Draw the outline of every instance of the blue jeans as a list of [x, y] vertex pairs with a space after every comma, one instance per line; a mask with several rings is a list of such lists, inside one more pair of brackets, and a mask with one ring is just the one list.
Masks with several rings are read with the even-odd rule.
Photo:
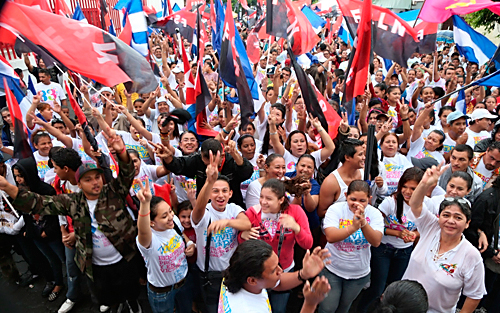
[[363, 295], [358, 307], [358, 312], [362, 313], [366, 313], [370, 305], [373, 301], [381, 296], [386, 286], [395, 281], [401, 280], [408, 265], [413, 248], [413, 246], [402, 249], [398, 249], [386, 244], [380, 244], [380, 247], [371, 247], [371, 281], [370, 286]]
[[192, 307], [192, 301], [189, 301], [189, 294], [191, 291], [183, 285], [179, 288], [171, 290], [170, 292], [162, 293], [155, 292], [151, 290], [148, 282], [148, 286], [147, 290], [148, 294], [148, 299], [153, 313], [173, 313], [175, 308], [177, 313], [191, 313]]
[[349, 310], [352, 303], [359, 294], [364, 286], [367, 284], [370, 278], [370, 274], [367, 275], [358, 279], [344, 279], [332, 273], [325, 268], [320, 272], [320, 276], [324, 276], [328, 279], [331, 289], [326, 298], [319, 305], [318, 313], [348, 313]]
[[271, 290], [268, 290], [268, 294], [269, 300], [272, 310], [273, 313], [286, 313], [286, 311], [288, 300], [290, 296], [291, 292], [288, 291], [284, 292], [279, 292]]
[[64, 246], [60, 240], [49, 241], [41, 239], [34, 239], [35, 244], [42, 253], [48, 260], [54, 276], [55, 284], [58, 286], [64, 286], [63, 276], [63, 272], [62, 263], [65, 263], [65, 257]]
[[74, 248], [71, 249], [67, 247], [65, 247], [66, 262], [67, 276], [68, 289], [66, 295], [67, 298], [76, 303], [80, 295], [80, 284], [82, 273], [76, 264], [74, 258], [76, 253], [76, 249]]

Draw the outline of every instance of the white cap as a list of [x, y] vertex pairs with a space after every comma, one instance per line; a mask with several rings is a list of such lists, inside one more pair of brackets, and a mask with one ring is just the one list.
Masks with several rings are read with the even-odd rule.
[[174, 73], [175, 74], [180, 73], [185, 71], [178, 65], [176, 66], [172, 69], [173, 74]]
[[492, 114], [486, 109], [480, 108], [475, 110], [474, 110], [470, 116], [471, 117], [471, 121], [473, 121], [485, 118], [490, 119], [495, 119], [499, 117], [497, 116]]
[[160, 96], [162, 97], [157, 98], [156, 103], [167, 102], [167, 100], [164, 96]]
[[110, 87], [104, 87], [100, 89], [100, 93], [104, 92], [108, 92], [112, 94], [113, 96], [114, 94], [113, 88], [112, 90]]

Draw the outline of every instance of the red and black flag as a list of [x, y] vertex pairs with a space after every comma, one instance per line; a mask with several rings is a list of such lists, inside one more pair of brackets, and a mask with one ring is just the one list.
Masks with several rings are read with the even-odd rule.
[[152, 25], [152, 27], [161, 28], [171, 35], [176, 37], [176, 28], [179, 28], [180, 34], [191, 43], [193, 40], [193, 35], [196, 22], [196, 13], [189, 11], [185, 8], [168, 16], [160, 19]]
[[233, 74], [236, 79], [236, 88], [238, 93], [238, 97], [240, 105], [241, 115], [241, 123], [242, 127], [246, 127], [249, 122], [250, 117], [254, 114], [252, 95], [243, 69], [238, 51], [234, 43], [235, 41], [235, 30], [232, 10], [231, 1], [228, 1], [226, 10], [222, 36], [221, 51], [221, 69], [223, 68], [222, 61], [224, 58], [224, 64], [233, 63], [234, 72]]
[[345, 90], [343, 97], [345, 101], [349, 102], [358, 95], [363, 95], [366, 86], [369, 70], [371, 57], [372, 33], [372, 5], [371, 0], [364, 0], [356, 36], [354, 40], [354, 52], [352, 52], [352, 59], [349, 61], [351, 66], [347, 70]]
[[[149, 64], [143, 56], [120, 40], [106, 32], [89, 24], [84, 24], [78, 21], [69, 19], [33, 8], [8, 1], [0, 13], [0, 19], [2, 23], [16, 30], [36, 45], [42, 47], [69, 69], [95, 80], [106, 86], [114, 86], [123, 82], [128, 92], [147, 93], [156, 89], [157, 82]], [[57, 36], [53, 33], [56, 28]]]
[[28, 134], [27, 129], [23, 121], [23, 118], [20, 107], [14, 95], [10, 89], [8, 85], [7, 81], [4, 77], [4, 89], [6, 96], [6, 100], [11, 117], [12, 122], [14, 127], [14, 133], [16, 134], [14, 138], [14, 158], [22, 159], [26, 158], [33, 157], [33, 153], [29, 143], [29, 138]]
[[[372, 14], [370, 18], [373, 25], [373, 51], [378, 55], [386, 59], [392, 60], [400, 65], [404, 66], [406, 62], [417, 49], [419, 41], [417, 31], [410, 26], [407, 22], [388, 9], [376, 6], [372, 6]], [[339, 0], [338, 2], [343, 14], [350, 33], [354, 39], [360, 22], [360, 16], [364, 2], [356, 0]]]
[[29, 53], [34, 52], [37, 56], [43, 60], [47, 68], [52, 68], [56, 65], [63, 70], [65, 73], [67, 70], [63, 63], [58, 60], [48, 51], [43, 47], [35, 44], [30, 40], [22, 35], [19, 34], [16, 40], [14, 48], [17, 56], [21, 57], [23, 53]]
[[317, 89], [311, 82], [304, 70], [297, 62], [294, 54], [289, 47], [287, 50], [298, 81], [307, 112], [318, 118], [321, 123], [323, 128], [327, 131], [333, 140], [337, 135], [338, 128], [340, 124], [341, 119], [337, 112], [332, 108]]
[[289, 24], [287, 16], [287, 8], [285, 0], [273, 0], [267, 1], [266, 8], [266, 33], [273, 36], [283, 38], [287, 37], [287, 29]]
[[100, 10], [101, 28], [106, 31], [108, 31], [110, 24], [111, 26], [107, 5], [105, 0], [101, 0], [99, 1], [100, 5], [99, 10]]
[[254, 27], [253, 27], [248, 35], [247, 40], [247, 54], [250, 61], [255, 65], [258, 61], [259, 63], [260, 55], [260, 40], [259, 33], [263, 27], [262, 27], [265, 23], [265, 18], [262, 18], [262, 19], [258, 21]]
[[295, 3], [290, 0], [285, 0], [288, 10], [288, 38], [290, 38], [290, 43], [292, 50], [295, 55], [301, 55], [310, 52], [316, 45], [320, 40], [309, 21], [302, 11], [296, 7]]

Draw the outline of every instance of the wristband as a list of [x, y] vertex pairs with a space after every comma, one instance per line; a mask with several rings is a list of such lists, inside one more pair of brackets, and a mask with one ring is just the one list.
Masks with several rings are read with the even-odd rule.
[[322, 129], [318, 130], [318, 133], [322, 132], [323, 130], [324, 132], [324, 128], [320, 128]]
[[269, 136], [273, 135], [277, 135], [279, 133], [275, 132], [270, 133], [272, 132], [268, 133], [271, 135]]
[[123, 150], [118, 154], [124, 154], [122, 153], [126, 152], [126, 146], [124, 146]]
[[408, 119], [410, 118], [405, 118], [401, 120], [404, 122], [410, 120]]
[[299, 280], [305, 283], [306, 281], [307, 280], [303, 278], [300, 273], [301, 270], [297, 271], [298, 275], [297, 275]]
[[228, 131], [224, 128], [222, 130], [225, 134], [229, 135], [230, 132]]
[[149, 211], [145, 214], [140, 214], [139, 212], [138, 216], [143, 217], [149, 216], [150, 215], [150, 211]]
[[[365, 219], [365, 224], [360, 227], [361, 228], [365, 227], [368, 223]], [[384, 230], [385, 230], [385, 229], [384, 228]]]
[[194, 242], [190, 240], [191, 241], [189, 241], [186, 243], [186, 247], [188, 247], [195, 244]]

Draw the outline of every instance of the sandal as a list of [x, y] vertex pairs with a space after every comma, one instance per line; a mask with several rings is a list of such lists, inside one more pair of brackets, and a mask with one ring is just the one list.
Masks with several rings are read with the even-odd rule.
[[51, 302], [57, 299], [60, 294], [61, 294], [63, 290], [62, 288], [58, 291], [51, 291], [53, 292], [49, 295], [48, 300], [50, 302]]

